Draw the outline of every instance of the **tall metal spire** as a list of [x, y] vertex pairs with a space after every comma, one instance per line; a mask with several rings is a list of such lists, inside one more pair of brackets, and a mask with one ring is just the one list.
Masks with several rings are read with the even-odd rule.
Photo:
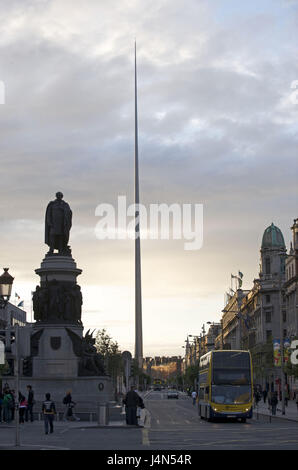
[[142, 322], [142, 303], [141, 280], [141, 264], [140, 241], [140, 231], [139, 208], [139, 173], [138, 150], [138, 119], [137, 96], [137, 72], [136, 49], [136, 40], [135, 43], [135, 358], [139, 368], [143, 368], [143, 345]]

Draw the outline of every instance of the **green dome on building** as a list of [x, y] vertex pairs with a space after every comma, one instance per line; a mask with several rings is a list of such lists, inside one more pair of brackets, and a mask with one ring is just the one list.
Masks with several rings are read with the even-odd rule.
[[262, 244], [261, 249], [267, 248], [281, 248], [286, 249], [286, 248], [283, 235], [280, 229], [272, 223], [264, 232], [262, 240]]

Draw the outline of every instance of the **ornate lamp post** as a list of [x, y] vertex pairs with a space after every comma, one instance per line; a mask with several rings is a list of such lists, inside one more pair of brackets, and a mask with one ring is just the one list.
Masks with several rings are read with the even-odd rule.
[[4, 272], [0, 277], [0, 308], [3, 309], [5, 308], [10, 298], [12, 289], [12, 286], [14, 279], [8, 272], [9, 268], [4, 268]]

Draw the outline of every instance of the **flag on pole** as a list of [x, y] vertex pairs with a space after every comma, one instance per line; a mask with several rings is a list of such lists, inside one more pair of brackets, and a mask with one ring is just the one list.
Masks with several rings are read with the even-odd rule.
[[243, 273], [240, 271], [238, 271], [238, 275], [240, 278], [241, 280], [243, 277]]
[[19, 307], [24, 307], [24, 301], [22, 301], [16, 306]]
[[15, 294], [15, 298], [20, 299], [20, 297], [16, 292]]

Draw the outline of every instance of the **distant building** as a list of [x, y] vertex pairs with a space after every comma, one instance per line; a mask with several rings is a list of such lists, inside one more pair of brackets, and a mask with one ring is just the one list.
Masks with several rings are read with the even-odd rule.
[[0, 309], [0, 326], [1, 328], [5, 328], [10, 325], [11, 326], [15, 325], [16, 323], [20, 325], [20, 326], [24, 326], [27, 324], [26, 319], [26, 312], [20, 308], [8, 302], [7, 306], [3, 309]]
[[182, 367], [182, 360], [181, 356], [174, 356], [168, 357], [162, 356], [164, 357], [156, 357], [152, 358], [147, 356], [143, 361], [143, 369], [146, 374], [150, 375], [152, 379], [158, 378], [166, 381], [171, 378], [181, 375]]
[[288, 324], [287, 320], [285, 298], [283, 294], [283, 286], [285, 281], [286, 253], [286, 248], [283, 235], [280, 229], [272, 223], [264, 232], [260, 252], [260, 267], [259, 278], [255, 280], [251, 290], [238, 289], [230, 298], [224, 309], [222, 318], [223, 328], [222, 339], [219, 335], [214, 342], [217, 348], [223, 338], [224, 349], [249, 349], [253, 356], [255, 377], [263, 386], [267, 383], [273, 387], [280, 374], [279, 368], [273, 367], [273, 351], [272, 340], [279, 340], [281, 335], [286, 338], [288, 334]]
[[298, 266], [298, 219], [295, 219], [292, 227], [291, 227], [293, 239], [290, 247], [289, 254], [286, 260], [285, 268], [286, 274], [286, 278], [284, 286], [284, 290], [286, 306], [286, 310], [288, 327], [288, 335], [290, 339], [298, 336]]

